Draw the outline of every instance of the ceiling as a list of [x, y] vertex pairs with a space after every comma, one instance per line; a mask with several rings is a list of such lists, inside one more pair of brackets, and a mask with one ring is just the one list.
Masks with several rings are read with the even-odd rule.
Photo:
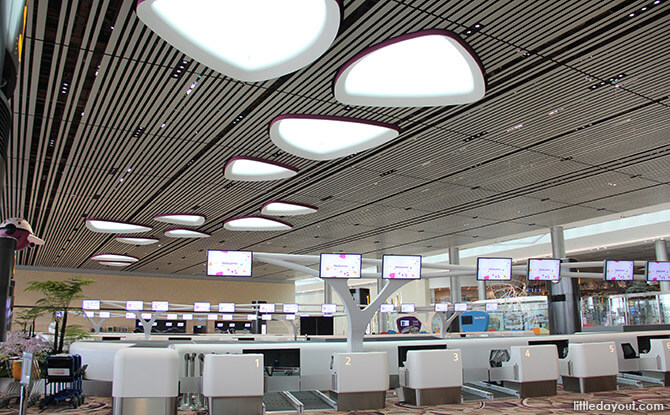
[[[670, 12], [668, 1], [616, 1], [550, 0], [541, 4], [480, 0], [457, 1], [345, 0], [340, 32], [331, 48], [313, 64], [277, 79], [254, 83], [236, 81], [193, 61], [180, 79], [171, 77], [179, 62], [192, 60], [167, 44], [138, 20], [133, 1], [30, 0], [25, 49], [13, 102], [14, 120], [1, 207], [2, 217], [19, 216], [28, 220], [46, 245], [19, 253], [18, 265], [89, 270], [110, 269], [88, 259], [97, 253], [122, 253], [141, 258], [124, 272], [203, 276], [207, 248], [305, 254], [343, 251], [379, 257], [382, 253], [424, 253], [668, 202], [670, 198]], [[339, 66], [368, 46], [401, 34], [431, 28], [448, 29], [460, 34], [476, 23], [484, 24], [480, 31], [464, 38], [482, 59], [488, 83], [486, 96], [477, 103], [459, 106], [420, 108], [347, 107], [334, 100], [331, 83]], [[333, 161], [313, 162], [281, 151], [269, 140], [268, 123], [283, 112], [349, 116], [399, 125], [401, 137], [373, 149]], [[232, 232], [221, 227], [225, 218], [258, 213], [263, 202], [281, 199], [318, 206], [318, 213], [285, 219], [295, 226], [287, 232]], [[223, 177], [223, 166], [229, 158], [242, 155], [266, 158], [299, 168], [299, 175], [280, 182], [232, 182]], [[160, 244], [136, 247], [115, 241], [113, 235], [90, 232], [85, 226], [85, 217], [142, 223], [155, 229], [143, 236], [160, 237]], [[213, 234], [207, 239], [172, 239], [162, 235], [171, 225], [153, 221], [153, 215], [180, 212], [205, 214], [208, 221], [198, 229]], [[256, 263], [253, 280], [284, 280], [294, 274], [275, 266]], [[619, 74], [626, 74], [618, 84], [591, 89], [593, 85]]]

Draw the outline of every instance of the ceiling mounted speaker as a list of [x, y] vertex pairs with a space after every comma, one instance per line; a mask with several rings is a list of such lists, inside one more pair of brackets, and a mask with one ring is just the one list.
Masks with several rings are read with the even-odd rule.
[[484, 96], [486, 88], [484, 67], [476, 54], [468, 44], [457, 35], [450, 31], [435, 29], [408, 34], [393, 38], [371, 47], [355, 56], [337, 72], [334, 84], [334, 96], [340, 103], [351, 105], [388, 107], [420, 107], [454, 105], [476, 102]]
[[270, 136], [273, 143], [286, 152], [311, 160], [329, 160], [354, 154], [377, 146], [394, 139], [399, 136], [399, 129], [394, 125], [346, 117], [286, 114], [277, 117], [270, 123]]
[[230, 159], [226, 164], [224, 168], [224, 177], [230, 180], [249, 181], [264, 181], [284, 179], [295, 176], [298, 170], [290, 166], [283, 164], [257, 158], [238, 156]]
[[261, 81], [281, 76], [295, 71], [313, 62], [326, 52], [337, 35], [341, 19], [341, 6], [338, 0], [139, 0], [137, 4], [137, 15], [144, 24], [177, 49], [213, 69], [233, 78], [245, 81]]
[[244, 216], [227, 219], [224, 223], [224, 228], [233, 231], [279, 231], [292, 229], [292, 225], [286, 222], [275, 219], [258, 216]]

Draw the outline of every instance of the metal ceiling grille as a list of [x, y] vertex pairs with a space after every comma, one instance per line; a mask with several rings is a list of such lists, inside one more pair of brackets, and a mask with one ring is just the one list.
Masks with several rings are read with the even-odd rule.
[[[125, 270], [141, 273], [172, 273], [186, 276], [203, 275], [206, 249], [250, 249], [285, 253], [358, 252], [371, 255], [426, 252], [670, 201], [670, 78], [670, 8], [665, 1], [632, 18], [629, 14], [648, 5], [649, 1], [584, 2], [555, 0], [537, 7], [502, 1], [405, 1], [345, 0], [342, 27], [331, 49], [315, 62], [294, 73], [266, 82], [246, 83], [227, 78], [174, 49], [146, 28], [134, 13], [134, 1], [38, 0], [30, 1], [25, 49], [13, 103], [14, 119], [2, 200], [1, 215], [25, 217], [47, 244], [21, 253], [17, 263], [45, 267], [99, 269], [88, 257], [99, 252], [123, 252], [142, 259]], [[425, 108], [350, 108], [333, 100], [332, 83], [336, 70], [360, 50], [394, 36], [429, 28], [442, 28], [462, 33], [477, 22], [484, 28], [465, 38], [481, 58], [487, 73], [487, 95], [479, 102], [465, 106]], [[305, 160], [278, 150], [269, 139], [268, 123], [282, 113], [306, 113], [357, 117], [399, 125], [402, 131], [400, 138], [350, 157], [324, 162]], [[319, 213], [287, 219], [295, 228], [287, 232], [232, 232], [222, 229], [223, 220], [235, 216], [259, 213], [261, 204], [275, 198], [318, 205]], [[252, 183], [226, 181], [221, 172], [226, 160], [237, 155], [263, 157], [299, 168], [298, 176], [284, 181]], [[131, 221], [152, 226], [160, 244], [137, 247], [116, 242], [112, 236], [89, 232], [83, 224], [86, 217]], [[170, 239], [161, 234], [169, 225], [152, 221], [153, 215], [174, 212], [205, 214], [208, 222], [199, 229], [213, 234], [202, 240]], [[286, 279], [288, 274], [273, 266], [258, 266], [254, 279]], [[591, 90], [590, 86], [624, 73], [621, 81]], [[185, 73], [173, 77], [181, 64]]]

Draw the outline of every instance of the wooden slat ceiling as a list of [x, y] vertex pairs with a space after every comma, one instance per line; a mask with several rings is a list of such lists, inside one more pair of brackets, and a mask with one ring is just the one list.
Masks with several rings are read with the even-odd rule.
[[[88, 258], [95, 253], [114, 252], [138, 256], [141, 260], [124, 271], [201, 276], [206, 249], [246, 249], [284, 253], [357, 252], [376, 257], [384, 253], [422, 253], [670, 201], [670, 7], [667, 2], [554, 0], [544, 2], [409, 0], [345, 0], [341, 31], [330, 50], [306, 68], [280, 78], [257, 83], [239, 82], [207, 68], [168, 45], [137, 20], [133, 0], [32, 0], [29, 9], [25, 52], [13, 101], [14, 121], [1, 207], [2, 217], [24, 216], [47, 244], [19, 254], [18, 264], [57, 268], [104, 269]], [[481, 31], [465, 38], [481, 58], [487, 73], [488, 90], [484, 99], [471, 105], [425, 108], [348, 108], [333, 99], [331, 84], [338, 67], [362, 49], [393, 36], [429, 28], [444, 28], [460, 33], [477, 22], [484, 25]], [[346, 158], [323, 162], [308, 161], [280, 151], [270, 142], [266, 126], [273, 117], [288, 112], [352, 116], [397, 124], [403, 133], [393, 142]], [[319, 206], [319, 213], [287, 219], [296, 226], [289, 232], [230, 232], [221, 227], [228, 217], [257, 213], [263, 201], [285, 199]], [[236, 154], [268, 158], [298, 167], [299, 175], [286, 181], [257, 183], [229, 182], [221, 174], [224, 163]], [[152, 226], [161, 244], [138, 247], [118, 243], [109, 235], [90, 232], [83, 226], [85, 217], [137, 222]], [[206, 240], [181, 240], [164, 237], [161, 232], [171, 226], [151, 220], [156, 213], [191, 212], [208, 216], [201, 229], [213, 234]], [[292, 276], [276, 266], [257, 264], [255, 280], [281, 280]], [[589, 86], [621, 73], [626, 75], [618, 85], [591, 90]], [[177, 80], [170, 75], [181, 61], [190, 62], [187, 73]]]

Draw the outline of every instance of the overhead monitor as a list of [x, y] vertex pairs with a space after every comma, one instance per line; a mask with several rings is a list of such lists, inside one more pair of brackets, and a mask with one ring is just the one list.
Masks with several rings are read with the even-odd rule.
[[225, 321], [232, 321], [233, 319], [233, 315], [231, 314], [222, 314], [221, 317], [222, 320]]
[[404, 313], [414, 313], [415, 311], [415, 304], [411, 303], [404, 303], [406, 304], [401, 304], [401, 312]]
[[380, 308], [380, 312], [383, 313], [390, 313], [394, 312], [395, 306], [394, 308], [394, 304], [381, 304]]
[[218, 315], [216, 314], [208, 314], [207, 316], [207, 320], [212, 321], [216, 321], [218, 317]]
[[185, 323], [183, 322], [177, 322], [177, 327], [184, 327], [185, 325]]
[[298, 304], [292, 303], [286, 303], [288, 304], [283, 304], [283, 305], [282, 309], [283, 313], [293, 314], [297, 314], [299, 309], [299, 308]]
[[178, 318], [178, 314], [170, 313], [172, 314], [167, 314], [166, 319], [169, 320], [177, 320]]
[[247, 314], [247, 320], [250, 321], [256, 321], [257, 319], [257, 315], [255, 314]]
[[264, 313], [274, 313], [275, 311], [275, 304], [262, 303], [260, 304], [259, 305], [259, 312]]
[[125, 318], [128, 319], [136, 319], [136, 317], [135, 313], [127, 312], [125, 314]]
[[150, 320], [152, 318], [152, 314], [150, 313], [141, 313], [140, 315], [142, 319], [146, 320]]
[[100, 310], [100, 304], [101, 304], [100, 300], [82, 300], [82, 309], [85, 310]]
[[532, 258], [528, 260], [527, 272], [528, 280], [531, 281], [560, 281], [560, 273], [561, 263], [560, 259], [542, 259]]
[[288, 314], [285, 316], [286, 320], [296, 320], [296, 315], [294, 314]]
[[626, 261], [606, 260], [604, 264], [604, 279], [608, 281], [629, 281], [633, 280], [634, 270], [634, 261]]
[[169, 306], [169, 302], [167, 301], [152, 301], [152, 311], [168, 311]]
[[127, 301], [126, 304], [126, 310], [129, 311], [139, 311], [143, 310], [143, 301]]
[[166, 322], [165, 325], [167, 327], [172, 327], [173, 325], [173, 323], [171, 322]]
[[251, 328], [251, 323], [244, 323], [244, 327], [248, 329]]
[[229, 327], [234, 327], [232, 328], [236, 327], [236, 324], [235, 323], [229, 323]]
[[467, 310], [467, 303], [455, 303], [454, 306], [454, 311], [459, 312], [466, 312]]
[[251, 251], [234, 251], [212, 250], [208, 250], [207, 257], [207, 276], [237, 277], [252, 277], [252, 268], [253, 256]]
[[336, 313], [337, 308], [336, 304], [322, 304], [322, 314], [327, 315], [331, 315]]
[[360, 278], [361, 276], [362, 258], [360, 254], [330, 254], [322, 253], [320, 257], [320, 278], [341, 278], [345, 279], [356, 278]]
[[421, 275], [421, 269], [422, 257], [419, 255], [383, 255], [382, 260], [382, 279], [420, 279]]
[[182, 317], [183, 320], [193, 320], [193, 314], [187, 313], [189, 314], [183, 314]]
[[498, 311], [498, 303], [486, 303], [485, 307], [487, 312], [494, 312]]
[[108, 311], [100, 311], [99, 313], [99, 317], [102, 318], [109, 318], [111, 317], [111, 313]]
[[646, 265], [646, 273], [647, 281], [670, 281], [670, 261], [649, 261]]
[[95, 316], [95, 312], [94, 311], [90, 311], [86, 310], [84, 312], [84, 316], [88, 318], [93, 318]]
[[449, 311], [449, 303], [436, 303], [434, 307], [434, 311], [437, 312], [445, 312]]
[[261, 315], [262, 320], [267, 321], [273, 320], [272, 319], [272, 315], [270, 314], [265, 314]]
[[196, 312], [210, 312], [211, 310], [211, 304], [207, 302], [195, 302], [194, 305], [193, 311]]
[[235, 311], [235, 303], [219, 303], [218, 307], [218, 311], [220, 312], [229, 313], [234, 313]]
[[479, 257], [477, 260], [477, 272], [476, 276], [477, 280], [490, 281], [507, 281], [511, 280], [512, 264], [512, 258], [491, 258]]

